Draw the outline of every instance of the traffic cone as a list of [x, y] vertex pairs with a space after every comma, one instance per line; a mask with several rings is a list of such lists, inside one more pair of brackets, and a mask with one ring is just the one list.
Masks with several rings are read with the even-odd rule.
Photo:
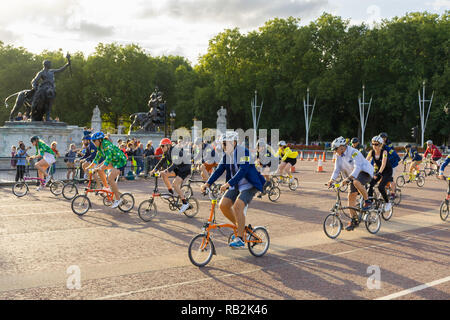
[[326, 160], [326, 152], [323, 152], [323, 162], [327, 161]]
[[322, 159], [319, 158], [318, 163], [318, 167], [316, 172], [321, 173], [319, 172], [324, 172], [323, 167]]
[[315, 152], [314, 155], [314, 161], [317, 162], [318, 161], [317, 156], [317, 152]]
[[300, 160], [303, 161], [304, 161], [303, 155], [303, 151], [301, 152], [301, 156]]

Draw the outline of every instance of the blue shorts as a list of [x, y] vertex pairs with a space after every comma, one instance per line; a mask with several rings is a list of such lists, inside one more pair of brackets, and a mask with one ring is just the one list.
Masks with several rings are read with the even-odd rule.
[[238, 198], [246, 204], [244, 205], [248, 205], [258, 191], [255, 187], [242, 191], [244, 192], [240, 192], [237, 188], [237, 187], [233, 189], [229, 189], [223, 196], [231, 200], [232, 200], [233, 204]]

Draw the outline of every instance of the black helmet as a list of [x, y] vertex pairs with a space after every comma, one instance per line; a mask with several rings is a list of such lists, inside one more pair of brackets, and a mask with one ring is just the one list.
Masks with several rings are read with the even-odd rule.
[[411, 144], [406, 144], [404, 148], [407, 148], [405, 149], [410, 148], [411, 148]]
[[378, 135], [382, 138], [387, 138], [388, 137], [387, 133], [383, 132]]
[[38, 141], [39, 139], [39, 137], [38, 136], [34, 136], [31, 138], [31, 142]]
[[355, 137], [351, 139], [351, 144], [359, 143], [359, 139], [356, 137]]

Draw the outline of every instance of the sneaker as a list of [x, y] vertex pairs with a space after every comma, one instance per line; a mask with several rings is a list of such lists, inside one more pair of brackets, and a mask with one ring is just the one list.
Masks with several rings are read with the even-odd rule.
[[36, 188], [36, 191], [41, 191], [43, 187], [40, 185]]
[[395, 193], [391, 193], [390, 198], [391, 201], [394, 201], [395, 199]]
[[44, 185], [46, 186], [51, 179], [51, 175], [47, 175], [46, 179], [45, 180]]
[[346, 228], [347, 231], [351, 231], [355, 229], [359, 224], [359, 223], [356, 219], [352, 219], [351, 221]]
[[243, 240], [242, 240], [238, 237], [237, 237], [231, 242], [230, 242], [229, 246], [232, 248], [241, 248], [245, 247], [245, 244]]
[[370, 200], [366, 200], [363, 205], [362, 208], [363, 211], [367, 211], [371, 209], [372, 207], [372, 202]]
[[179, 211], [179, 213], [183, 213], [188, 209], [189, 209], [190, 206], [189, 203], [186, 203], [182, 205]]
[[118, 199], [120, 200], [114, 200], [113, 204], [112, 204], [111, 208], [116, 208], [122, 203], [122, 199]]
[[386, 212], [390, 211], [392, 207], [392, 205], [389, 201], [388, 203], [385, 203], [384, 210]]

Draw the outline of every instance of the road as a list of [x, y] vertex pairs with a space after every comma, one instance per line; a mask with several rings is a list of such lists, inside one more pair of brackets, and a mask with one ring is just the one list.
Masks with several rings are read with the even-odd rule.
[[[327, 238], [323, 231], [323, 221], [335, 200], [335, 193], [323, 187], [332, 172], [332, 161], [325, 161], [323, 173], [316, 173], [317, 162], [299, 161], [297, 167], [300, 186], [296, 192], [282, 186], [282, 195], [276, 204], [266, 198], [253, 200], [248, 211], [247, 221], [253, 225], [267, 225], [271, 241], [268, 253], [262, 258], [253, 257], [247, 250], [232, 250], [227, 247], [225, 237], [218, 232], [213, 235], [218, 253], [205, 268], [196, 268], [188, 260], [187, 249], [190, 239], [197, 234], [209, 214], [210, 201], [199, 194], [199, 185], [194, 187], [194, 195], [200, 200], [200, 213], [192, 219], [172, 211], [163, 203], [158, 201], [159, 214], [150, 223], [143, 222], [137, 215], [137, 205], [147, 198], [153, 187], [153, 180], [126, 181], [120, 183], [120, 190], [133, 193], [136, 199], [135, 208], [127, 214], [103, 206], [101, 200], [92, 194], [93, 208], [81, 218], [72, 213], [69, 201], [54, 196], [47, 190], [36, 192], [32, 186], [28, 195], [22, 198], [16, 198], [9, 187], [0, 187], [0, 299], [218, 299], [222, 300], [259, 299], [441, 299], [450, 299], [450, 235], [448, 222], [440, 221], [439, 206], [446, 193], [446, 183], [429, 176], [423, 188], [408, 184], [402, 188], [403, 198], [390, 221], [383, 222], [379, 233], [371, 236], [363, 226], [351, 232], [343, 230], [337, 241]], [[73, 286], [76, 275], [80, 276], [79, 288]], [[225, 222], [224, 218], [218, 213], [219, 221]], [[379, 275], [379, 282], [372, 280]]]

